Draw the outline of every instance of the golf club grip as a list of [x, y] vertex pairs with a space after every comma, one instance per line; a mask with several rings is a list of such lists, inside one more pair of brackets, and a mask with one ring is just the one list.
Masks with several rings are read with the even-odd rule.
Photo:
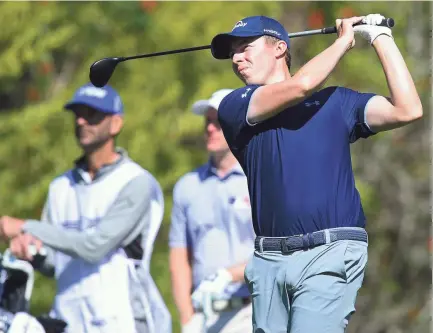
[[[394, 19], [392, 18], [384, 18], [381, 23], [376, 26], [382, 26], [390, 28], [394, 27], [395, 23]], [[327, 27], [322, 29], [322, 34], [330, 34], [335, 33], [337, 32], [337, 28], [335, 26], [333, 27]], [[352, 26], [365, 25], [364, 23], [360, 22], [355, 24]]]

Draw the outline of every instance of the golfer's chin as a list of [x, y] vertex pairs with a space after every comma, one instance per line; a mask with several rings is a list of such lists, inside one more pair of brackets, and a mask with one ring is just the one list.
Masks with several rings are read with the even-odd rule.
[[258, 79], [248, 75], [245, 75], [237, 74], [238, 78], [246, 85], [259, 85], [261, 84], [259, 79], [258, 81]]
[[237, 77], [246, 85], [248, 85], [249, 84], [247, 78], [246, 78], [239, 74], [237, 74]]

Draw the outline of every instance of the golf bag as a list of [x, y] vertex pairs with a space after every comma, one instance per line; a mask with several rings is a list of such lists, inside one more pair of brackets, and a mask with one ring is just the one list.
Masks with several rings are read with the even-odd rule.
[[62, 333], [67, 325], [63, 321], [51, 318], [47, 315], [34, 317], [29, 314], [30, 303], [34, 282], [34, 268], [31, 263], [14, 257], [7, 249], [0, 257], [0, 333]]

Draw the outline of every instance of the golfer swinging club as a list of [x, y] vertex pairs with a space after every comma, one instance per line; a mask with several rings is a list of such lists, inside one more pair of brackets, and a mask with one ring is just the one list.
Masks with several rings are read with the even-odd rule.
[[[330, 333], [343, 333], [354, 310], [357, 291], [361, 286], [366, 265], [368, 237], [364, 228], [366, 219], [355, 183], [351, 163], [350, 144], [361, 138], [367, 138], [379, 132], [404, 126], [422, 117], [422, 106], [410, 73], [388, 27], [377, 26], [384, 17], [376, 13], [362, 17], [354, 17], [337, 21], [338, 37], [330, 46], [307, 63], [293, 76], [290, 72], [290, 43], [287, 32], [280, 23], [270, 18], [261, 16], [248, 17], [238, 22], [231, 32], [215, 36], [211, 44], [213, 56], [218, 59], [231, 59], [234, 72], [246, 84], [224, 98], [219, 107], [219, 120], [230, 148], [246, 173], [252, 206], [253, 223], [256, 235], [254, 257], [246, 264], [245, 275], [253, 300], [253, 332]], [[343, 87], [329, 87], [319, 90], [341, 59], [355, 44], [354, 33], [358, 33], [372, 45], [382, 64], [391, 97], [387, 98], [371, 93], [362, 93]], [[360, 21], [366, 24], [352, 27]]]

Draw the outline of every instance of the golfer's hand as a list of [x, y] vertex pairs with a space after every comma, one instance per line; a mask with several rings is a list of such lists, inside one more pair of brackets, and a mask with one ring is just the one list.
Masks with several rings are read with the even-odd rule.
[[2, 216], [1, 218], [0, 216], [0, 237], [6, 239], [10, 239], [16, 236], [21, 232], [21, 228], [24, 223], [24, 220], [15, 218], [13, 217], [6, 216]]
[[369, 14], [362, 19], [362, 22], [366, 24], [360, 25], [353, 28], [354, 32], [360, 35], [365, 39], [372, 45], [373, 43], [379, 35], [385, 35], [392, 38], [392, 33], [390, 28], [382, 26], [378, 26], [385, 17], [379, 14]]
[[355, 43], [354, 33], [354, 29], [353, 25], [357, 23], [362, 21], [363, 17], [354, 17], [350, 18], [342, 19], [337, 19], [336, 22], [337, 33], [338, 35], [338, 39], [343, 40], [346, 44], [347, 42], [347, 51], [348, 51], [354, 47]]
[[232, 275], [225, 269], [220, 269], [217, 273], [203, 280], [193, 293], [191, 297], [192, 297], [192, 302], [195, 307], [202, 307], [202, 302], [206, 294], [211, 296], [212, 299], [214, 299], [221, 295], [233, 279]]
[[[22, 233], [17, 236], [13, 238], [10, 242], [9, 248], [12, 254], [18, 258], [30, 261], [33, 260], [33, 255], [39, 252], [43, 245], [41, 241], [35, 237], [27, 233]], [[36, 253], [33, 252], [33, 249], [36, 249]]]

